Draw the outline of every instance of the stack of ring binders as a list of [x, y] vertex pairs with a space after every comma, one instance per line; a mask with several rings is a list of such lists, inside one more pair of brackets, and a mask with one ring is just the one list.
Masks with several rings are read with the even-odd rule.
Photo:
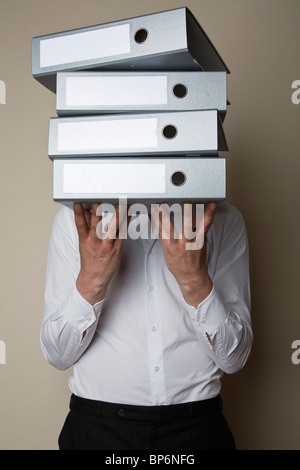
[[218, 154], [228, 150], [223, 129], [227, 108], [226, 82], [229, 71], [219, 54], [189, 9], [185, 7], [95, 26], [32, 38], [32, 73], [37, 80], [56, 94], [56, 109], [58, 117], [50, 118], [48, 155], [53, 162], [53, 200], [72, 207], [75, 202], [81, 202], [88, 206], [91, 202], [117, 202], [125, 199], [129, 202], [198, 202], [223, 201], [226, 196], [226, 159]]

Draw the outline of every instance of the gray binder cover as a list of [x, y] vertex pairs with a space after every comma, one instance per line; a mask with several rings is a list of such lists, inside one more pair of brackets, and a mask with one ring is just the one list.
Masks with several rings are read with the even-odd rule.
[[99, 72], [61, 72], [57, 74], [56, 111], [59, 116], [72, 115], [135, 112], [152, 112], [202, 110], [217, 109], [220, 113], [225, 114], [227, 107], [227, 74], [222, 72]]
[[56, 84], [55, 74], [60, 71], [66, 71], [104, 68], [108, 70], [118, 69], [123, 70], [186, 70], [229, 71], [219, 54], [189, 9], [185, 7], [109, 23], [40, 36], [32, 39], [32, 75], [54, 92]]
[[211, 154], [217, 155], [219, 151], [227, 151], [227, 145], [217, 110], [209, 110], [207, 111], [175, 112], [171, 113], [116, 115], [51, 118], [49, 129], [49, 143], [48, 154], [51, 159], [55, 157], [96, 156], [146, 156], [194, 154], [202, 155]]
[[174, 201], [206, 202], [224, 200], [226, 196], [226, 158], [187, 158], [159, 159], [82, 159], [55, 159], [53, 163], [54, 168], [53, 197], [55, 201], [70, 205], [75, 201], [82, 202], [114, 202], [126, 198], [129, 202], [142, 201], [146, 203]]

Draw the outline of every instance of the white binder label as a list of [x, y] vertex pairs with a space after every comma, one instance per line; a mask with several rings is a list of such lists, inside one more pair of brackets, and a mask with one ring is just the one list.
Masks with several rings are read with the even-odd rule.
[[40, 68], [75, 62], [97, 59], [111, 56], [115, 56], [130, 53], [130, 34], [129, 23], [124, 25], [109, 27], [101, 29], [78, 33], [46, 39], [40, 40]]
[[130, 194], [157, 193], [164, 194], [166, 191], [165, 164], [129, 164], [89, 163], [87, 164], [64, 164], [63, 171], [63, 192], [66, 194], [70, 193], [75, 194]]
[[153, 77], [147, 76], [128, 77], [124, 76], [118, 77], [104, 77], [66, 77], [66, 104], [69, 106], [113, 106], [156, 105], [168, 104], [167, 83], [167, 76], [157, 76]]
[[58, 125], [58, 150], [62, 152], [67, 151], [78, 151], [82, 150], [89, 151], [94, 151], [106, 149], [120, 149], [149, 148], [154, 148], [158, 146], [158, 138], [157, 134], [158, 118], [146, 118], [144, 119], [115, 119], [92, 121], [60, 122]]

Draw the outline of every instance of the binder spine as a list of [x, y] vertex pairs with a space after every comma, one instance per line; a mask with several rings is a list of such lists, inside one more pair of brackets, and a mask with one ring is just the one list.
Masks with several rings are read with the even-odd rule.
[[132, 159], [64, 159], [54, 160], [54, 200], [60, 202], [75, 201], [116, 202], [122, 199], [126, 199], [130, 202], [139, 201], [147, 203], [152, 202], [181, 201], [200, 202], [225, 200], [226, 194], [226, 158], [191, 158], [187, 157], [172, 159], [150, 159], [146, 158]]
[[[199, 24], [194, 22], [191, 13], [187, 7], [176, 9], [104, 24], [36, 37], [32, 41], [32, 73], [34, 77], [55, 92], [55, 74], [60, 71], [71, 71], [92, 69], [127, 70], [154, 70], [182, 70], [229, 71], [225, 64], [209, 39]], [[190, 51], [190, 41], [192, 37], [196, 38], [192, 42]]]
[[162, 155], [181, 155], [186, 153], [218, 155], [221, 150], [227, 151], [227, 148], [217, 110], [171, 113], [136, 115], [90, 116], [62, 118], [54, 118], [50, 120], [49, 137], [49, 158], [83, 156], [99, 156]]
[[58, 116], [116, 113], [138, 113], [203, 110], [216, 109], [224, 115], [227, 109], [227, 74], [223, 72], [168, 72], [162, 73], [152, 72], [67, 72], [57, 74], [57, 82], [56, 109]]

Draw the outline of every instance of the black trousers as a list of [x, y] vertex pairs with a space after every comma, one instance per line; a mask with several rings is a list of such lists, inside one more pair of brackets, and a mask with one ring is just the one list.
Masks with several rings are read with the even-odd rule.
[[165, 406], [138, 406], [114, 404], [85, 399], [72, 395], [70, 402], [70, 410], [59, 437], [59, 450], [66, 450], [201, 450], [235, 450], [235, 442], [226, 420], [222, 412], [222, 402], [219, 396], [214, 398], [197, 402]]

